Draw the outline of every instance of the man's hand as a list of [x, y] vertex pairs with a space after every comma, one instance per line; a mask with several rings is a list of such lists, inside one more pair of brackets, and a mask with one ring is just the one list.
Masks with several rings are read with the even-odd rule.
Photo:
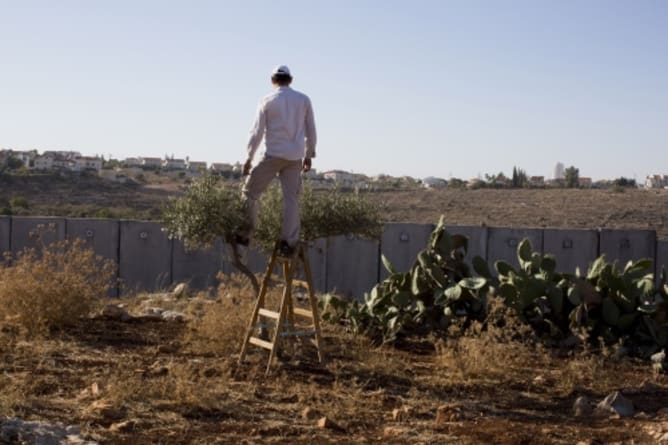
[[242, 174], [242, 176], [246, 176], [249, 175], [252, 166], [252, 162], [251, 159], [248, 159], [245, 163], [243, 167]]
[[312, 162], [311, 158], [304, 158], [303, 163], [303, 172], [307, 172], [311, 170]]

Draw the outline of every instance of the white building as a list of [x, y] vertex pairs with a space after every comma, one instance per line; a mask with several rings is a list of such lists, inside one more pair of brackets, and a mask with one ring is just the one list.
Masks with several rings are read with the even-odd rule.
[[54, 157], [49, 155], [41, 155], [43, 156], [38, 156], [34, 159], [32, 168], [35, 170], [42, 170], [40, 171], [52, 170], [54, 166]]
[[186, 166], [185, 160], [183, 159], [175, 159], [171, 158], [173, 159], [165, 159], [162, 164], [162, 168], [169, 170], [185, 170]]
[[422, 180], [422, 182], [425, 188], [432, 189], [442, 189], [446, 187], [447, 185], [447, 180], [446, 180], [442, 178], [435, 177], [431, 176], [433, 177], [427, 177]]
[[647, 175], [645, 182], [645, 188], [661, 188], [668, 187], [668, 175]]
[[103, 162], [101, 158], [93, 157], [86, 157], [82, 156], [74, 159], [73, 170], [77, 171], [81, 171], [92, 170], [98, 172], [102, 169]]
[[234, 169], [234, 165], [227, 163], [213, 163], [210, 165], [210, 169], [212, 172], [223, 173], [232, 173]]
[[564, 179], [564, 164], [558, 161], [555, 165], [553, 172], [553, 176], [552, 179]]
[[141, 166], [147, 168], [160, 168], [162, 164], [162, 160], [160, 158], [150, 157], [144, 157], [142, 158], [141, 159]]
[[126, 158], [122, 161], [122, 165], [128, 167], [141, 167], [142, 165], [142, 161], [140, 158], [132, 157], [130, 158]]
[[207, 163], [202, 161], [192, 161], [188, 160], [187, 163], [187, 169], [193, 172], [202, 170], [206, 170], [207, 166]]

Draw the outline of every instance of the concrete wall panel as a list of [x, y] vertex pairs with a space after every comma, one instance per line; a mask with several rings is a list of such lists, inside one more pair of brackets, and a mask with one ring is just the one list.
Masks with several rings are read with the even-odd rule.
[[519, 262], [517, 258], [517, 249], [520, 242], [525, 238], [529, 239], [533, 251], [542, 252], [543, 238], [543, 229], [521, 228], [500, 228], [490, 227], [488, 230], [487, 255], [487, 261], [490, 266], [490, 269], [494, 271], [494, 263], [498, 260], [504, 260], [515, 267], [519, 267]]
[[[78, 238], [83, 239], [86, 243], [96, 254], [113, 261], [117, 266], [119, 261], [120, 233], [120, 226], [118, 220], [108, 219], [86, 219], [82, 218], [78, 219], [73, 218], [66, 220], [66, 228], [65, 232], [68, 239]], [[115, 281], [110, 288], [108, 294], [111, 298], [118, 296], [118, 283]]]
[[379, 242], [344, 235], [328, 238], [327, 243], [327, 290], [332, 291], [361, 301], [365, 292], [369, 291], [378, 281], [379, 275]]
[[653, 261], [656, 257], [656, 232], [649, 230], [620, 230], [602, 229], [600, 233], [600, 254], [605, 254], [607, 260], [611, 262], [617, 260], [622, 269], [629, 260], [636, 260], [644, 258], [651, 258]]
[[320, 238], [311, 243], [308, 249], [307, 254], [312, 274], [314, 290], [319, 293], [326, 292], [327, 262], [327, 238]]
[[4, 253], [10, 251], [11, 222], [11, 218], [7, 216], [0, 216], [0, 262]]
[[[426, 247], [431, 233], [435, 227], [430, 224], [419, 224], [389, 223], [384, 226], [380, 247], [382, 254], [386, 256], [398, 272], [406, 272], [411, 268], [416, 259], [419, 252]], [[381, 263], [380, 274], [380, 278], [383, 279], [390, 275]]]
[[657, 242], [656, 261], [656, 272], [657, 284], [661, 278], [662, 269], [666, 269], [665, 270], [668, 275], [668, 240], [662, 240]]
[[66, 222], [64, 218], [50, 217], [12, 217], [11, 232], [11, 251], [16, 254], [25, 248], [40, 248], [42, 242], [47, 245], [55, 241], [62, 241], [65, 237]]
[[160, 224], [155, 222], [131, 221], [120, 221], [120, 263], [119, 267], [123, 293], [130, 293], [136, 290], [154, 291], [168, 287], [171, 283], [172, 241], [167, 238], [166, 234], [162, 232]]
[[120, 226], [118, 220], [108, 219], [85, 219], [66, 219], [66, 232], [67, 239], [76, 238], [81, 238], [93, 249], [95, 253], [105, 258], [110, 259], [118, 263], [119, 258]]
[[468, 250], [465, 260], [468, 264], [471, 264], [472, 260], [475, 256], [479, 256], [486, 260], [487, 256], [487, 249], [488, 227], [478, 226], [446, 226], [447, 232], [452, 235], [458, 234], [466, 236], [469, 239]]
[[583, 273], [587, 270], [589, 264], [597, 258], [599, 249], [599, 233], [595, 230], [571, 230], [545, 229], [543, 232], [543, 252], [546, 254], [552, 254], [556, 256], [557, 270], [559, 272], [574, 273], [578, 266]]
[[218, 272], [223, 270], [224, 264], [224, 245], [221, 239], [216, 241], [213, 246], [206, 249], [187, 250], [182, 242], [178, 240], [173, 240], [172, 268], [172, 279], [173, 283], [187, 282], [192, 289], [203, 290], [216, 285], [216, 276]]

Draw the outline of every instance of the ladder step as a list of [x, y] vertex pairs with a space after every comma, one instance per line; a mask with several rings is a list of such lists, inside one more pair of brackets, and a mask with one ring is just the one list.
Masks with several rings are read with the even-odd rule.
[[300, 331], [290, 331], [278, 333], [281, 337], [302, 336], [309, 336], [314, 335], [318, 332], [315, 330], [304, 330]]
[[313, 312], [310, 310], [308, 310], [300, 308], [294, 308], [293, 310], [294, 314], [313, 319]]
[[249, 339], [249, 343], [253, 344], [260, 347], [271, 350], [273, 347], [273, 343], [261, 339], [256, 337], [250, 337]]
[[278, 320], [280, 314], [278, 312], [269, 310], [264, 308], [260, 308], [258, 314], [265, 317], [270, 318], [272, 318]]

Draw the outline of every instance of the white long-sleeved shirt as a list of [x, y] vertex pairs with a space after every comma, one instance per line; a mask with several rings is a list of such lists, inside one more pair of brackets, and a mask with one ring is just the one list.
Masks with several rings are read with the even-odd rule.
[[287, 86], [281, 86], [272, 93], [264, 97], [260, 102], [248, 143], [248, 158], [252, 160], [263, 138], [265, 142], [265, 155], [290, 160], [299, 160], [305, 157], [314, 158], [317, 139], [313, 111], [310, 99], [304, 94], [292, 89]]

